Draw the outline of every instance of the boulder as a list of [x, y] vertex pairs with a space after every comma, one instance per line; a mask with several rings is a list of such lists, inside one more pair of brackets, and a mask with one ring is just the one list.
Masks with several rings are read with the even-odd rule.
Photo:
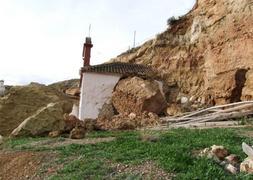
[[71, 130], [69, 137], [69, 138], [74, 139], [81, 139], [85, 137], [86, 132], [86, 128], [82, 126], [76, 126], [75, 128]]
[[239, 157], [238, 156], [234, 154], [231, 154], [224, 159], [230, 164], [236, 167], [239, 165], [240, 161]]
[[31, 116], [27, 118], [15, 129], [13, 131], [10, 136], [33, 136], [44, 135], [52, 131], [63, 130], [65, 125], [63, 118], [63, 114], [67, 112], [63, 110], [65, 109], [64, 108], [68, 102], [61, 102], [57, 103], [50, 103], [46, 106], [40, 109], [34, 114]]
[[7, 94], [4, 97], [0, 98], [0, 134], [4, 135], [8, 135], [23, 121], [27, 118], [33, 115], [38, 110], [46, 106], [50, 103], [54, 103], [63, 101], [67, 101], [70, 103], [65, 104], [64, 111], [69, 113], [71, 112], [72, 104], [73, 100], [67, 97], [64, 93], [59, 91], [52, 87], [49, 87], [45, 85], [36, 83], [32, 83], [25, 86], [14, 86], [9, 89]]
[[173, 116], [182, 114], [182, 107], [181, 109], [180, 105], [173, 103], [171, 104], [167, 107], [167, 108], [165, 112], [165, 114], [169, 116]]
[[159, 87], [159, 83], [153, 80], [145, 80], [139, 77], [130, 77], [120, 81], [116, 87], [114, 93], [113, 91], [112, 101], [113, 105], [117, 111], [121, 114], [127, 113], [128, 114], [132, 112], [138, 114], [140, 114], [145, 111], [154, 113], [159, 114], [164, 110], [167, 104], [164, 96]]
[[245, 159], [240, 165], [240, 172], [253, 173], [253, 159], [249, 157]]
[[52, 138], [59, 137], [61, 135], [62, 131], [56, 130], [57, 131], [52, 131], [47, 135]]
[[68, 115], [67, 113], [65, 114], [64, 115], [64, 120], [65, 124], [64, 129], [65, 132], [69, 132], [73, 129], [79, 124], [83, 123], [83, 121], [79, 120], [76, 116], [72, 115]]

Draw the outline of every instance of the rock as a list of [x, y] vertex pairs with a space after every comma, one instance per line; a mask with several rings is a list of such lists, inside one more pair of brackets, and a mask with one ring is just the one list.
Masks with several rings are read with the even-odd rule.
[[240, 172], [253, 173], [253, 159], [249, 157], [245, 159], [240, 165]]
[[244, 142], [243, 141], [242, 146], [243, 152], [248, 155], [248, 157], [252, 158], [253, 160], [253, 148]]
[[75, 88], [70, 88], [65, 90], [65, 92], [67, 95], [76, 96], [80, 96], [80, 88], [78, 87], [73, 87]]
[[150, 80], [145, 80], [141, 78], [137, 77], [131, 77], [119, 81], [113, 93], [112, 100], [113, 105], [117, 111], [121, 114], [127, 113], [127, 114], [131, 113], [140, 114], [145, 111], [154, 113], [159, 114], [163, 111], [167, 104], [165, 98], [160, 90], [159, 85], [156, 81]]
[[84, 126], [87, 132], [90, 131], [92, 131], [96, 129], [96, 119], [89, 119], [91, 118], [87, 119], [88, 118], [84, 119]]
[[133, 113], [131, 113], [127, 116], [131, 119], [132, 119], [136, 118], [136, 114], [132, 112]]
[[240, 161], [239, 157], [238, 156], [234, 154], [231, 154], [224, 159], [230, 164], [236, 167], [239, 165]]
[[52, 138], [59, 137], [61, 135], [62, 131], [52, 131], [50, 132], [49, 132], [48, 136]]
[[228, 157], [228, 150], [226, 149], [222, 146], [213, 145], [212, 147], [211, 145], [211, 154], [216, 157], [219, 159], [217, 160], [224, 160], [227, 155]]
[[0, 135], [0, 146], [3, 142], [3, 136]]
[[110, 119], [115, 115], [115, 111], [113, 106], [112, 103], [105, 103], [100, 110], [98, 116], [98, 118], [105, 118], [109, 120]]
[[82, 124], [84, 122], [80, 120], [75, 116], [73, 115], [68, 115], [66, 112], [64, 115], [64, 120], [65, 124], [64, 129], [65, 132], [69, 132], [77, 126], [78, 124]]
[[202, 150], [201, 150], [199, 154], [200, 157], [204, 157], [205, 156], [209, 158], [210, 158], [212, 157], [208, 157], [210, 153], [211, 149], [212, 148], [206, 148]]
[[248, 101], [253, 99], [253, 69], [249, 70], [246, 74], [246, 81], [244, 86], [242, 90], [242, 94], [241, 99], [243, 101]]
[[165, 115], [172, 116], [178, 115], [182, 114], [182, 110], [180, 106], [177, 104], [170, 104], [167, 108], [165, 113], [167, 114]]
[[47, 106], [40, 109], [34, 114], [31, 116], [27, 118], [15, 129], [13, 131], [10, 136], [33, 136], [44, 135], [51, 131], [64, 130], [64, 126], [65, 124], [63, 119], [64, 109], [64, 104], [69, 102], [61, 102], [57, 103], [49, 103]]
[[237, 174], [239, 171], [239, 169], [235, 167], [235, 166], [231, 164], [227, 164], [226, 166], [225, 164], [225, 170], [226, 170], [232, 174]]
[[65, 101], [69, 101], [64, 106], [64, 111], [70, 114], [72, 107], [72, 100], [67, 97], [64, 93], [60, 92], [53, 88], [40, 84], [36, 83], [32, 83], [25, 86], [14, 86], [9, 89], [7, 94], [2, 98], [0, 98], [0, 133], [3, 135], [8, 135], [21, 123], [27, 118], [33, 115], [38, 110], [46, 106], [50, 103], [55, 103]]
[[59, 137], [61, 135], [62, 131], [52, 131], [50, 132], [49, 132], [48, 136], [52, 138]]
[[181, 101], [180, 99], [181, 104], [189, 103], [187, 102], [189, 101], [187, 97], [181, 97]]
[[85, 127], [79, 126], [75, 127], [75, 128], [71, 130], [69, 137], [69, 138], [74, 139], [83, 139], [85, 137], [86, 131]]

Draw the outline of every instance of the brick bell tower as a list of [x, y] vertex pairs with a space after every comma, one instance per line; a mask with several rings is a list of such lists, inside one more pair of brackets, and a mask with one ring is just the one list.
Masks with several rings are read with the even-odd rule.
[[84, 42], [83, 49], [82, 57], [83, 61], [83, 67], [81, 69], [80, 74], [81, 78], [80, 76], [80, 82], [79, 87], [81, 87], [83, 76], [83, 69], [88, 66], [90, 66], [90, 59], [91, 53], [91, 49], [93, 46], [91, 39], [91, 37], [86, 37], [85, 44]]

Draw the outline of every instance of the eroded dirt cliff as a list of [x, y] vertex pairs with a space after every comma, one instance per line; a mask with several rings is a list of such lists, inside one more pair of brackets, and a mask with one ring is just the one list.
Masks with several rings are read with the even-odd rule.
[[192, 10], [187, 14], [176, 21], [172, 21], [166, 31], [157, 35], [155, 39], [150, 40], [146, 42], [141, 46], [124, 53], [113, 59], [111, 61], [129, 62], [150, 65], [158, 70], [166, 83], [170, 87], [166, 97], [172, 102], [179, 96], [187, 96], [190, 100], [201, 102], [204, 104], [221, 104], [244, 100], [253, 100], [253, 78], [253, 42], [253, 0], [198, 0]]

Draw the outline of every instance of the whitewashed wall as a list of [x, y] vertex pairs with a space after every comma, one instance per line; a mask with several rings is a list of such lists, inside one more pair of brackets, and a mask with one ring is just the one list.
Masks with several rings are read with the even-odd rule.
[[5, 90], [4, 81], [0, 81], [0, 96], [3, 96], [5, 92]]
[[90, 118], [94, 119], [98, 117], [99, 111], [102, 107], [104, 103], [108, 103], [111, 99], [113, 90], [115, 86], [119, 80], [121, 76], [116, 74], [112, 74], [90, 73], [83, 73], [83, 78], [82, 82], [80, 98], [79, 111], [79, 119], [82, 120], [87, 119], [85, 118]]

